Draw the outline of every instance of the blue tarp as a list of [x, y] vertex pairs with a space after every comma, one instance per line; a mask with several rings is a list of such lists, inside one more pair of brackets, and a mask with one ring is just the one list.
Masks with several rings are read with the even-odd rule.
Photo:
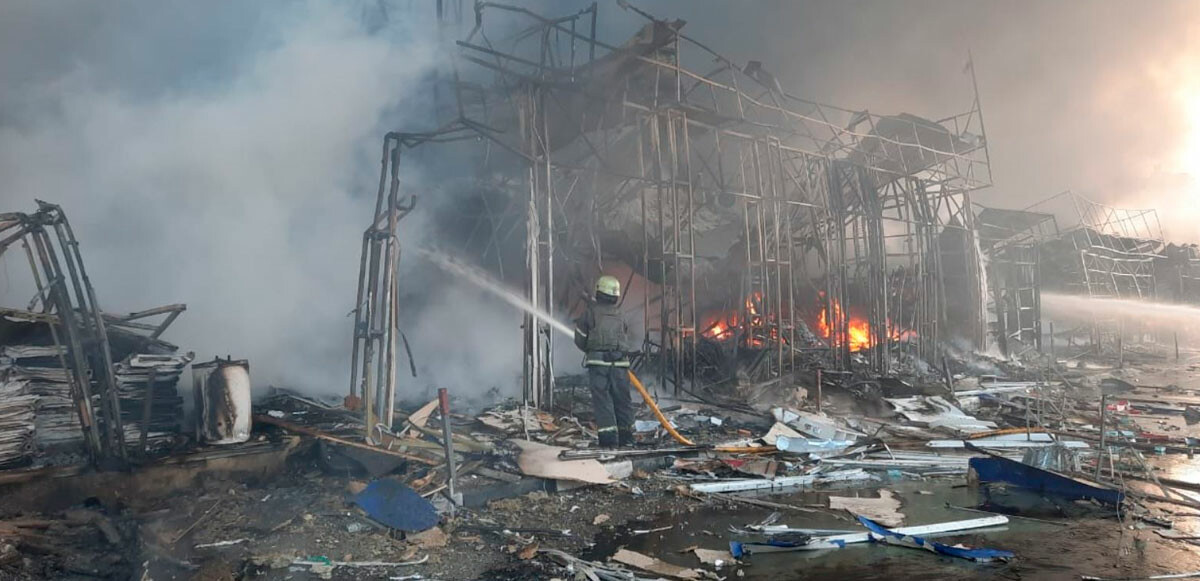
[[386, 478], [371, 482], [366, 488], [353, 497], [353, 502], [360, 507], [373, 519], [385, 525], [403, 531], [410, 532], [427, 530], [438, 523], [439, 517], [435, 508], [429, 501], [423, 498], [408, 486], [395, 480]]
[[1118, 505], [1123, 499], [1123, 493], [1118, 490], [1098, 487], [1084, 482], [1012, 460], [995, 456], [971, 458], [968, 465], [976, 474], [980, 482], [1001, 482], [1046, 494], [1050, 494], [1071, 500], [1090, 499], [1109, 505]]

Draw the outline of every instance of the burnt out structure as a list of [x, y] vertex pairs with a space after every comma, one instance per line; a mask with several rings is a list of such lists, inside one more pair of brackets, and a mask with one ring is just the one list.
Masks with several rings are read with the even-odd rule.
[[[934, 120], [909, 114], [881, 115], [814, 102], [792, 94], [761, 62], [734, 62], [685, 32], [685, 22], [660, 19], [623, 3], [645, 23], [631, 38], [611, 40], [597, 30], [597, 5], [576, 13], [548, 17], [501, 3], [478, 3], [469, 30], [456, 29], [452, 20], [462, 9], [447, 9], [444, 36], [455, 38], [450, 69], [438, 74], [437, 98], [449, 101], [439, 130], [386, 136], [375, 219], [365, 235], [355, 325], [355, 365], [349, 394], [375, 409], [391, 410], [402, 338], [397, 327], [396, 233], [399, 219], [413, 208], [405, 192], [401, 153], [408, 148], [461, 143], [484, 150], [474, 171], [477, 188], [507, 192], [506, 203], [490, 209], [491, 238], [514, 230], [526, 234], [520, 280], [528, 299], [546, 312], [569, 313], [579, 308], [580, 293], [599, 271], [617, 274], [628, 289], [623, 307], [640, 314], [641, 374], [666, 390], [689, 391], [740, 376], [752, 381], [785, 380], [813, 366], [888, 374], [897, 356], [937, 360], [940, 343], [954, 335], [974, 344], [986, 342], [986, 292], [970, 194], [992, 183], [982, 113], [977, 96], [966, 112]], [[527, 315], [523, 329], [524, 397], [529, 403], [549, 407], [554, 397], [553, 336], [549, 325]], [[486, 252], [475, 260], [492, 268]]]
[[1060, 238], [1046, 243], [1045, 253], [1056, 257], [1051, 267], [1061, 274], [1047, 281], [1061, 291], [1097, 298], [1152, 299], [1158, 297], [1159, 285], [1156, 266], [1164, 257], [1165, 244], [1156, 211], [1152, 209], [1124, 209], [1100, 204], [1072, 191], [1066, 191], [1046, 199], [1028, 208], [1067, 217]]
[[42, 452], [86, 453], [94, 463], [128, 460], [131, 452], [141, 453], [166, 441], [181, 429], [182, 401], [174, 388], [191, 355], [176, 355], [178, 348], [159, 337], [187, 307], [177, 304], [119, 316], [101, 311], [85, 268], [77, 239], [63, 210], [57, 205], [39, 201], [36, 213], [0, 213], [0, 255], [19, 247], [28, 263], [36, 291], [27, 305], [0, 308], [0, 465], [26, 465]]
[[[1092, 298], [1183, 303], [1200, 303], [1200, 286], [1196, 285], [1200, 262], [1195, 246], [1166, 243], [1155, 210], [1119, 208], [1097, 203], [1076, 192], [1066, 191], [1045, 199], [1023, 210], [977, 207], [976, 222], [987, 266], [989, 290], [989, 326], [1002, 353], [1015, 357], [1031, 350], [1042, 351], [1049, 329], [1043, 329], [1041, 298], [1043, 292]], [[1098, 354], [1117, 352], [1120, 341], [1150, 339], [1170, 342], [1170, 337], [1156, 337], [1136, 321], [1121, 323], [1098, 302], [1085, 322], [1071, 321], [1076, 327], [1059, 328], [1056, 335], [1083, 336]]]
[[1058, 240], [1060, 236], [1057, 220], [1054, 214], [977, 206], [976, 223], [982, 251], [986, 258], [986, 273], [990, 335], [1001, 352], [1007, 356], [1019, 356], [1031, 350], [1041, 351], [1043, 335], [1041, 305], [1042, 279], [1042, 245]]

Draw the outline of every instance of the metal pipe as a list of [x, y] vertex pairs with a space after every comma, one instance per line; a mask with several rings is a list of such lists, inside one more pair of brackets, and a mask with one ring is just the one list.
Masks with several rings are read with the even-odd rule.
[[816, 410], [818, 414], [822, 413], [822, 393], [823, 389], [822, 382], [822, 369], [817, 367], [816, 372]]
[[1106, 412], [1107, 394], [1102, 394], [1100, 405], [1100, 445], [1097, 457], [1096, 464], [1095, 478], [1099, 478], [1102, 457], [1106, 450]]
[[438, 392], [439, 408], [442, 420], [443, 440], [445, 450], [448, 476], [447, 490], [450, 498], [457, 503], [457, 481], [453, 438], [450, 422], [450, 414], [447, 388], [439, 388]]
[[152, 411], [153, 389], [156, 378], [157, 367], [150, 366], [148, 373], [147, 385], [144, 392], [144, 396], [139, 444], [140, 452], [144, 455], [148, 453], [148, 437], [150, 421]]
[[1051, 360], [1052, 365], [1057, 364], [1057, 360], [1055, 352], [1055, 331], [1054, 324], [1051, 320], [1049, 323], [1049, 338], [1050, 342], [1049, 349]]

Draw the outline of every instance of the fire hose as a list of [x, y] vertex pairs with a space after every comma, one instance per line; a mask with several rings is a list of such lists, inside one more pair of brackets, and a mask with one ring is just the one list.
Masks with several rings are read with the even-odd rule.
[[[679, 433], [661, 411], [654, 400], [640, 381], [630, 369], [628, 374], [632, 384], [637, 390], [665, 431], [679, 444], [690, 447], [698, 447], [695, 443]], [[777, 451], [773, 448], [763, 446], [755, 447], [718, 446], [713, 448], [713, 451], [731, 453], [772, 453]]]
[[628, 373], [631, 382], [641, 395], [648, 406], [656, 418], [662, 426], [672, 437], [677, 442], [685, 446], [696, 446], [696, 444], [679, 433], [671, 424], [658, 407], [654, 400], [649, 394], [641, 382], [630, 369]]

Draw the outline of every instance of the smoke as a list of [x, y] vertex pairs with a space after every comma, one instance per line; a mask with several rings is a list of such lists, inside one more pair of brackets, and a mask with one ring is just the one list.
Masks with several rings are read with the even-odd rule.
[[1168, 238], [1200, 243], [1200, 120], [1200, 4], [1178, 0], [1145, 3], [1116, 0], [1042, 2], [1038, 1], [857, 0], [849, 2], [756, 2], [749, 10], [745, 4], [706, 0], [685, 3], [645, 0], [637, 4], [661, 16], [687, 20], [684, 31], [737, 61], [759, 60], [793, 93], [819, 101], [880, 114], [907, 112], [933, 119], [968, 110], [973, 98], [971, 77], [966, 67], [970, 52], [977, 78], [987, 131], [995, 187], [975, 194], [974, 201], [997, 207], [1021, 208], [1069, 188], [1105, 204], [1134, 208], [1157, 208]]
[[[14, 0], [0, 4], [0, 210], [31, 210], [35, 197], [63, 204], [76, 229], [103, 308], [118, 312], [180, 301], [190, 308], [166, 337], [203, 357], [226, 353], [250, 358], [256, 384], [277, 383], [328, 393], [344, 392], [360, 236], [373, 208], [381, 138], [387, 130], [430, 128], [428, 75], [437, 67], [432, 7], [423, 3], [272, 0], [261, 2], [45, 2]], [[1191, 29], [1200, 7], [1192, 3], [935, 1], [769, 2], [746, 6], [705, 0], [685, 3], [647, 0], [640, 5], [660, 16], [688, 20], [686, 32], [740, 62], [759, 59], [794, 94], [877, 113], [909, 112], [935, 119], [968, 109], [974, 94], [964, 67], [971, 50], [987, 124], [995, 188], [975, 196], [983, 204], [1020, 208], [1069, 187], [1111, 205], [1158, 208], [1169, 237], [1200, 241], [1200, 220], [1194, 220], [1200, 164], [1200, 42]], [[402, 292], [420, 294], [404, 315], [422, 386], [440, 385], [480, 393], [493, 386], [511, 389], [519, 366], [520, 313], [480, 291], [414, 263], [410, 254], [403, 266]], [[32, 296], [17, 252], [0, 257], [0, 304], [20, 306]], [[602, 2], [600, 28], [603, 39], [618, 43], [644, 22], [630, 12]], [[402, 225], [406, 244], [438, 233], [421, 206]], [[406, 174], [405, 187], [420, 190], [440, 178], [432, 170]], [[561, 15], [588, 3], [543, 3], [533, 9]]]
[[1127, 337], [1147, 334], [1158, 335], [1160, 340], [1170, 340], [1173, 333], [1182, 344], [1195, 345], [1200, 341], [1200, 308], [1192, 306], [1131, 299], [1094, 298], [1054, 293], [1041, 293], [1041, 303], [1044, 321], [1054, 320], [1060, 331], [1069, 329], [1072, 324], [1086, 329], [1098, 322], [1109, 331], [1121, 330]]
[[[184, 301], [190, 308], [165, 337], [202, 358], [228, 354], [250, 358], [255, 385], [284, 384], [319, 392], [345, 392], [348, 374], [351, 319], [361, 236], [372, 211], [382, 133], [399, 125], [423, 122], [421, 81], [434, 65], [435, 46], [424, 35], [431, 27], [433, 9], [386, 10], [387, 6], [316, 0], [260, 3], [70, 3], [6, 2], [0, 12], [0, 200], [4, 211], [33, 211], [34, 197], [62, 204], [76, 230], [101, 306], [110, 313]], [[23, 255], [16, 249], [0, 258], [0, 305], [21, 306], [32, 296]]]

